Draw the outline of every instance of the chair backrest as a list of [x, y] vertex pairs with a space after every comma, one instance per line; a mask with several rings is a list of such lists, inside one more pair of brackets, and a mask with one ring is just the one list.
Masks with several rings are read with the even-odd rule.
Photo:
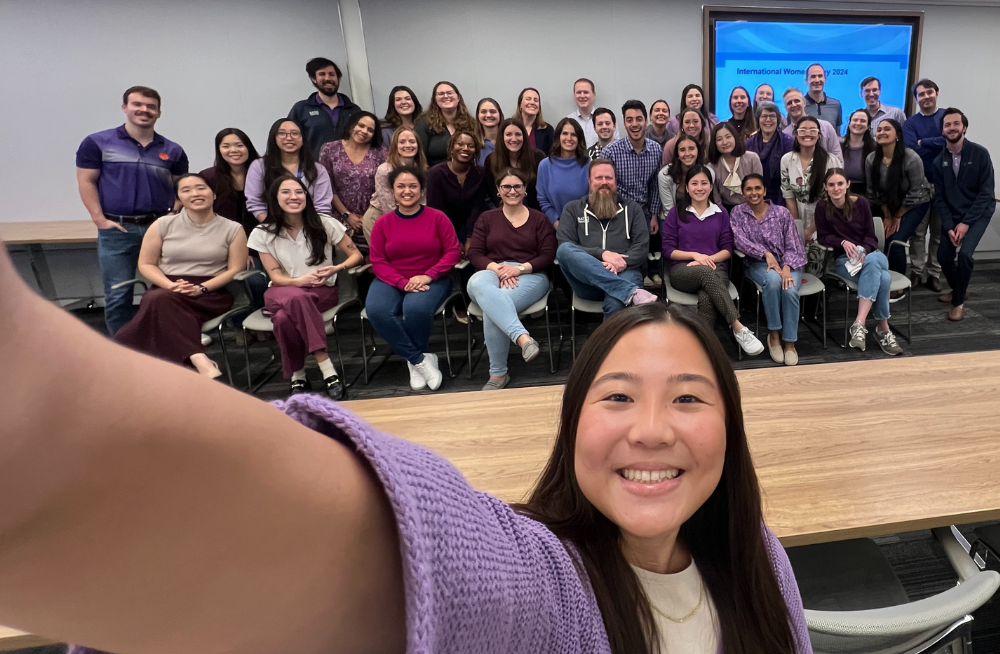
[[[345, 270], [337, 273], [338, 303], [342, 303], [346, 301], [354, 299], [358, 297], [358, 291], [356, 282], [353, 276]], [[335, 247], [334, 265], [341, 264], [347, 259], [347, 255], [338, 248]]]
[[245, 280], [232, 280], [226, 285], [227, 290], [232, 294], [235, 299], [232, 309], [243, 308], [252, 308], [252, 302], [251, 295], [248, 284]]
[[884, 250], [885, 240], [885, 234], [883, 221], [881, 217], [875, 216], [873, 218], [875, 232], [879, 249], [880, 251]]

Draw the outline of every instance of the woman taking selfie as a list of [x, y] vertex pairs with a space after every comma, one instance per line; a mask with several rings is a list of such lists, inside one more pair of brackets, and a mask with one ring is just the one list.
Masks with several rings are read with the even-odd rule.
[[[702, 321], [682, 310], [654, 302], [620, 312], [597, 329], [578, 355], [563, 395], [559, 430], [545, 470], [525, 505], [514, 508], [472, 488], [450, 463], [421, 446], [382, 434], [342, 407], [317, 396], [297, 396], [273, 406], [117, 346], [28, 290], [0, 250], [0, 328], [8, 337], [0, 342], [0, 414], [17, 418], [0, 422], [0, 478], [11, 487], [0, 507], [0, 613], [8, 623], [113, 651], [143, 653], [236, 651], [253, 642], [255, 651], [488, 652], [806, 654], [812, 652], [795, 578], [781, 544], [762, 522], [761, 495], [745, 433], [737, 380], [722, 347]], [[36, 363], [42, 350], [64, 363], [64, 375], [54, 379]]]

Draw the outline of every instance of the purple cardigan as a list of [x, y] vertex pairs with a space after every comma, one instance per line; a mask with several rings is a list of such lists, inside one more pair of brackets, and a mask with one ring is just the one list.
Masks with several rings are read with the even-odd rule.
[[[350, 446], [372, 466], [390, 502], [399, 532], [405, 591], [407, 654], [537, 654], [610, 654], [610, 646], [590, 582], [574, 547], [563, 543], [544, 525], [520, 515], [499, 499], [472, 489], [461, 473], [442, 457], [417, 444], [383, 434], [341, 406], [317, 395], [300, 395], [272, 403], [300, 423]], [[765, 541], [782, 595], [787, 603], [796, 654], [812, 654], [799, 591], [787, 555], [775, 536], [764, 527]], [[89, 652], [79, 647], [72, 654]]]

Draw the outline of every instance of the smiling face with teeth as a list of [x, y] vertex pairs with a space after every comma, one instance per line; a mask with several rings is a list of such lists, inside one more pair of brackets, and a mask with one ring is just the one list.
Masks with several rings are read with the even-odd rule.
[[671, 562], [686, 561], [688, 556], [673, 546], [680, 528], [714, 492], [722, 474], [726, 451], [726, 422], [725, 407], [710, 359], [696, 337], [687, 328], [674, 324], [655, 323], [638, 327], [623, 335], [607, 355], [590, 385], [580, 413], [575, 450], [575, 473], [581, 491], [594, 506], [622, 530], [627, 548], [643, 567], [672, 567]]

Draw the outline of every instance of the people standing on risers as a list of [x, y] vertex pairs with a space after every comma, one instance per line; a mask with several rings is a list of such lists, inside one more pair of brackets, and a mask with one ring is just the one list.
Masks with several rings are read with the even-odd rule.
[[498, 128], [498, 140], [495, 151], [486, 158], [484, 166], [485, 180], [483, 186], [484, 195], [491, 209], [503, 205], [496, 190], [498, 175], [509, 166], [522, 171], [528, 180], [525, 203], [529, 208], [540, 209], [537, 196], [537, 174], [539, 165], [546, 157], [546, 153], [532, 147], [525, 126], [516, 118], [510, 118], [503, 121]]
[[707, 164], [714, 172], [714, 195], [728, 212], [735, 206], [746, 201], [742, 193], [742, 178], [749, 174], [762, 174], [762, 166], [757, 154], [746, 150], [733, 125], [727, 121], [714, 126], [710, 140]]
[[[689, 107], [681, 111], [680, 116], [681, 132], [688, 135], [697, 140], [703, 154], [707, 155], [710, 139], [711, 128], [708, 128], [700, 112]], [[670, 139], [663, 147], [662, 165], [667, 165], [673, 160], [674, 152], [679, 134]]]
[[[388, 181], [388, 176], [391, 171], [401, 166], [414, 166], [425, 173], [427, 169], [426, 160], [415, 132], [412, 128], [400, 127], [392, 135], [386, 160], [377, 168], [374, 179], [374, 188], [369, 207], [363, 217], [363, 228], [366, 242], [370, 243], [372, 227], [379, 217], [394, 210], [396, 206], [393, 191]], [[423, 195], [420, 202], [426, 204], [426, 199]]]
[[875, 149], [875, 142], [873, 131], [869, 129], [870, 116], [865, 109], [858, 109], [850, 114], [848, 122], [847, 133], [841, 141], [841, 150], [844, 157], [843, 166], [851, 187], [852, 195], [867, 195], [867, 180], [865, 168], [867, 158]]
[[731, 116], [727, 122], [732, 126], [734, 133], [740, 143], [745, 145], [747, 139], [757, 131], [757, 127], [753, 110], [751, 109], [748, 91], [743, 86], [737, 86], [730, 92], [729, 105]]
[[809, 90], [805, 98], [805, 113], [820, 119], [828, 121], [834, 128], [838, 137], [841, 133], [842, 119], [842, 107], [840, 101], [826, 95], [824, 90], [826, 79], [825, 69], [821, 64], [815, 63], [807, 67], [805, 79]]
[[888, 118], [896, 120], [900, 125], [905, 125], [906, 119], [903, 109], [880, 103], [881, 83], [877, 77], [870, 76], [863, 79], [860, 84], [861, 95], [865, 103], [865, 110], [870, 119], [870, 130], [872, 137], [876, 135], [877, 128], [883, 119]]
[[144, 236], [137, 270], [154, 286], [143, 294], [138, 314], [115, 334], [115, 340], [128, 347], [180, 365], [189, 363], [202, 375], [214, 378], [221, 376], [220, 368], [205, 354], [201, 339], [202, 324], [227, 312], [234, 304], [234, 297], [226, 287], [247, 265], [247, 239], [239, 223], [218, 216], [213, 210], [214, 194], [206, 180], [197, 174], [186, 174], [177, 180], [177, 196], [183, 208], [179, 213], [161, 217], [152, 224]]
[[587, 196], [567, 204], [559, 220], [557, 257], [560, 268], [575, 294], [581, 299], [602, 302], [605, 320], [628, 305], [655, 302], [657, 297], [643, 289], [643, 271], [649, 249], [648, 221], [638, 203], [618, 195], [614, 167], [608, 159], [591, 160], [589, 168], [589, 191]]
[[[586, 195], [589, 187], [588, 177], [590, 160], [585, 151], [585, 138], [582, 129], [575, 119], [565, 117], [555, 126], [556, 141], [553, 145], [551, 154], [539, 163], [537, 177], [537, 199], [541, 209], [553, 225], [557, 226], [559, 218], [565, 205]], [[502, 191], [499, 198], [505, 202]], [[524, 174], [526, 186], [528, 177]]]
[[[913, 94], [919, 109], [903, 124], [904, 140], [906, 147], [914, 150], [921, 158], [924, 164], [926, 178], [933, 183], [933, 161], [945, 147], [945, 140], [941, 132], [941, 121], [944, 110], [938, 108], [938, 85], [929, 79], [922, 79], [913, 86]], [[926, 272], [926, 286], [937, 294], [943, 290], [940, 281], [941, 269], [937, 255], [942, 237], [941, 220], [934, 202], [932, 207], [924, 221], [919, 225], [911, 240], [910, 257], [914, 278]]]
[[782, 157], [780, 167], [782, 192], [786, 200], [786, 206], [796, 220], [802, 221], [806, 243], [812, 241], [815, 231], [813, 220], [816, 203], [822, 196], [825, 175], [827, 170], [840, 167], [840, 162], [826, 152], [819, 140], [820, 126], [824, 121], [808, 116], [803, 116], [796, 126], [792, 152], [787, 153]]
[[499, 103], [491, 98], [484, 98], [479, 101], [476, 110], [476, 135], [481, 143], [481, 149], [478, 162], [480, 166], [484, 165], [486, 159], [495, 149], [498, 138], [498, 127], [505, 119]]
[[763, 177], [756, 174], [749, 174], [742, 179], [742, 192], [747, 202], [736, 206], [730, 216], [735, 248], [745, 254], [745, 268], [748, 275], [760, 286], [769, 332], [767, 346], [773, 361], [787, 365], [797, 365], [798, 359], [795, 343], [797, 339], [800, 303], [799, 293], [802, 272], [807, 260], [803, 244], [791, 214], [786, 208], [767, 201]]
[[173, 179], [188, 172], [188, 159], [182, 147], [155, 132], [154, 127], [161, 114], [161, 96], [149, 87], [135, 86], [126, 90], [122, 99], [122, 110], [127, 120], [122, 126], [91, 134], [83, 140], [76, 153], [77, 180], [81, 200], [98, 230], [97, 251], [104, 287], [106, 326], [111, 337], [135, 315], [132, 288], [111, 289], [115, 285], [135, 277], [143, 237], [151, 224], [177, 206]]
[[395, 86], [389, 94], [389, 101], [387, 109], [381, 122], [382, 130], [382, 141], [385, 145], [389, 143], [395, 130], [401, 127], [413, 128], [416, 120], [422, 113], [422, 107], [415, 93], [408, 86]]
[[415, 121], [415, 128], [430, 168], [446, 161], [449, 155], [448, 144], [452, 136], [458, 131], [465, 131], [475, 135], [476, 121], [469, 113], [462, 97], [456, 86], [445, 80], [434, 85], [430, 106], [427, 111]]
[[[346, 390], [327, 352], [327, 336], [322, 314], [338, 304], [337, 275], [363, 262], [363, 256], [346, 233], [345, 227], [335, 218], [317, 213], [303, 180], [288, 174], [276, 178], [268, 188], [267, 197], [268, 206], [267, 219], [251, 233], [248, 246], [258, 252], [271, 281], [265, 295], [265, 312], [269, 315], [281, 355], [283, 376], [291, 381], [291, 394], [308, 392], [305, 368], [306, 354], [312, 354], [321, 372], [325, 391], [331, 399], [340, 400], [345, 397]], [[345, 261], [335, 265], [334, 248], [346, 255]]]
[[[787, 114], [788, 125], [783, 129], [784, 133], [794, 136], [795, 127], [799, 120], [808, 115], [805, 109], [805, 101], [804, 97], [799, 89], [793, 87], [786, 90], [783, 94], [783, 101]], [[817, 119], [820, 131], [820, 141], [825, 151], [836, 158], [842, 165], [843, 157], [841, 149], [840, 135], [830, 122], [824, 119]]]
[[300, 127], [313, 160], [318, 159], [320, 149], [325, 143], [338, 140], [342, 137], [343, 128], [355, 113], [361, 110], [346, 94], [339, 93], [339, 89], [342, 73], [338, 65], [327, 58], [320, 57], [309, 60], [305, 68], [311, 82], [317, 91], [304, 100], [295, 103], [288, 114], [288, 118], [296, 122]]
[[960, 109], [951, 107], [943, 110], [941, 130], [947, 144], [933, 162], [933, 178], [936, 204], [943, 230], [938, 256], [941, 268], [952, 290], [939, 297], [942, 302], [950, 302], [952, 306], [948, 314], [948, 320], [959, 321], [964, 317], [964, 303], [968, 296], [968, 288], [974, 266], [974, 253], [995, 211], [995, 189], [994, 168], [987, 148], [967, 140], [968, 119]]
[[376, 116], [369, 112], [362, 111], [355, 114], [345, 126], [342, 139], [325, 144], [321, 150], [319, 164], [328, 172], [331, 182], [332, 195], [331, 202], [336, 215], [345, 225], [348, 234], [357, 244], [364, 244], [363, 216], [368, 207], [375, 188], [374, 180], [378, 167], [385, 161], [386, 153], [383, 148], [381, 127]]
[[[758, 118], [758, 108], [762, 102], [769, 102], [776, 103], [774, 90], [773, 86], [767, 83], [761, 83], [755, 90], [753, 104], [755, 118]], [[778, 129], [783, 130], [788, 124], [786, 118], [779, 112], [779, 120]], [[771, 192], [769, 187], [768, 192]]]
[[[855, 320], [849, 329], [849, 346], [865, 351], [868, 331], [865, 325], [869, 312], [876, 321], [876, 340], [885, 354], [893, 356], [903, 353], [889, 326], [891, 276], [888, 270], [888, 260], [878, 247], [870, 205], [865, 197], [851, 195], [848, 181], [842, 169], [834, 168], [826, 171], [824, 180], [825, 196], [818, 202], [815, 213], [817, 239], [820, 245], [832, 249], [838, 275], [846, 279], [854, 279], [857, 285], [858, 309]], [[846, 267], [849, 260], [861, 263], [861, 269], [851, 276]]]
[[551, 125], [547, 124], [544, 120], [539, 92], [533, 88], [529, 87], [522, 90], [518, 97], [516, 110], [512, 118], [519, 120], [524, 126], [528, 135], [528, 142], [531, 147], [546, 153], [551, 149], [554, 138], [554, 131]]
[[[590, 79], [580, 78], [574, 84], [574, 102], [577, 108], [566, 117], [576, 120], [580, 124], [584, 131], [588, 151], [601, 141], [605, 145], [620, 137], [615, 126], [611, 135], [601, 137], [597, 129], [595, 108], [596, 96], [596, 87]], [[612, 113], [612, 123], [614, 123], [614, 117]], [[590, 157], [595, 158], [599, 153]]]
[[303, 133], [299, 125], [290, 119], [285, 118], [274, 121], [269, 132], [264, 156], [252, 163], [248, 169], [245, 190], [248, 210], [261, 222], [266, 219], [268, 207], [266, 193], [275, 179], [290, 174], [303, 182], [318, 213], [332, 216], [332, 201], [333, 193], [329, 174], [326, 169], [315, 162], [309, 148], [304, 146]]
[[[500, 174], [498, 188], [503, 207], [484, 212], [477, 222], [469, 247], [469, 260], [478, 271], [469, 280], [467, 288], [470, 298], [482, 308], [485, 340], [490, 362], [489, 379], [482, 390], [500, 390], [511, 382], [507, 370], [507, 359], [512, 342], [520, 348], [523, 360], [530, 363], [540, 352], [538, 343], [521, 323], [518, 314], [543, 298], [549, 289], [549, 279], [543, 271], [552, 264], [557, 249], [555, 232], [544, 213], [523, 206], [527, 181], [522, 171], [509, 168]], [[576, 122], [569, 117], [560, 122]], [[584, 144], [581, 140], [579, 148], [582, 152]]]
[[[408, 361], [411, 390], [438, 390], [443, 378], [438, 366], [437, 355], [427, 351], [435, 313], [451, 292], [452, 282], [449, 274], [462, 255], [450, 219], [442, 212], [419, 202], [423, 194], [424, 176], [420, 170], [411, 166], [403, 166], [393, 170], [388, 177], [397, 205], [394, 210], [378, 219], [373, 227], [370, 254], [375, 277], [366, 299], [366, 312], [377, 333], [390, 344], [394, 352]], [[457, 132], [452, 138], [474, 138], [467, 132]]]
[[[718, 118], [710, 112], [705, 103], [703, 90], [698, 84], [689, 84], [683, 88], [678, 111], [682, 112], [686, 109], [692, 109], [698, 112], [702, 118], [703, 128], [707, 133], [719, 122]], [[683, 129], [683, 116], [679, 113], [668, 122], [667, 130], [671, 139]]]
[[602, 107], [595, 110], [592, 115], [593, 127], [597, 135], [597, 140], [593, 145], [589, 146], [587, 152], [591, 160], [596, 159], [601, 157], [602, 150], [613, 142], [620, 138], [618, 132], [616, 121], [616, 117], [613, 111], [607, 108]]
[[781, 183], [780, 168], [781, 158], [787, 153], [792, 151], [794, 140], [792, 136], [783, 132], [780, 128], [783, 118], [778, 106], [768, 100], [760, 100], [755, 107], [756, 120], [759, 127], [758, 131], [747, 140], [746, 151], [757, 153], [761, 164], [767, 200], [778, 206], [785, 206], [785, 200], [781, 192]]
[[243, 131], [236, 128], [226, 128], [217, 133], [215, 140], [215, 158], [214, 165], [201, 171], [197, 174], [206, 181], [215, 195], [213, 210], [218, 215], [241, 224], [247, 237], [259, 222], [246, 208], [245, 182], [249, 166], [260, 157], [249, 138]]
[[650, 112], [649, 123], [646, 130], [646, 137], [657, 142], [661, 146], [671, 138], [665, 130], [671, 116], [670, 107], [666, 100], [660, 99], [655, 101], [650, 108]]

